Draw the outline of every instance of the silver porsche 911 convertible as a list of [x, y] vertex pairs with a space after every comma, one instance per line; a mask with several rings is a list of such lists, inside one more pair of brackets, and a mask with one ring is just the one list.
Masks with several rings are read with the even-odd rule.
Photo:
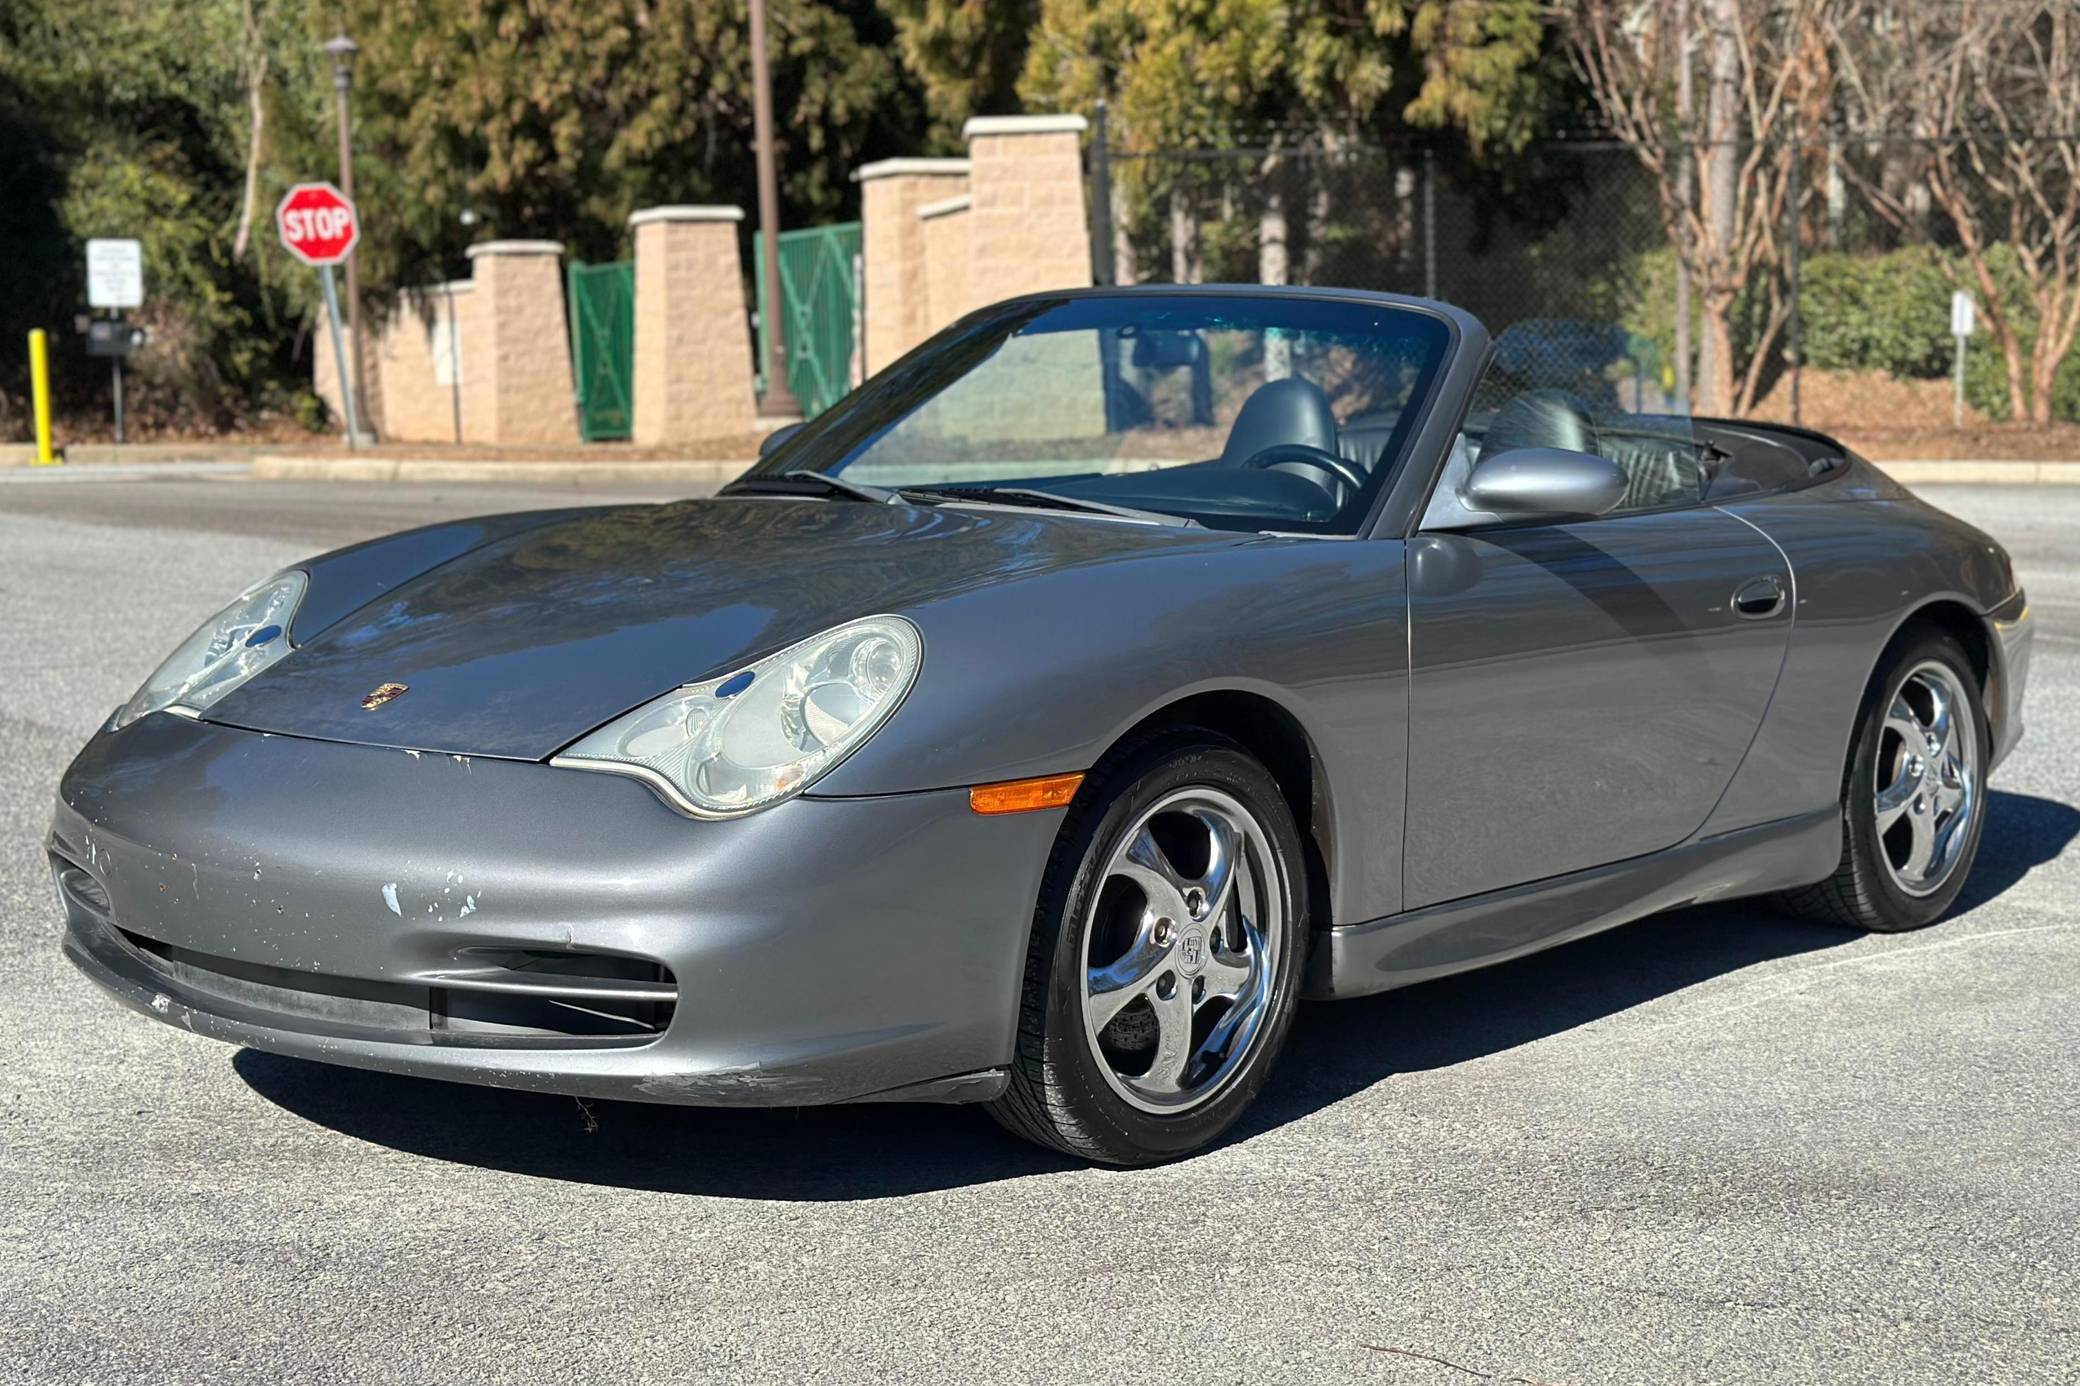
[[2017, 741], [2032, 626], [2007, 555], [1986, 535], [1921, 503], [1828, 437], [1789, 428], [1684, 417], [1603, 356], [1503, 333], [1438, 303], [1357, 292], [1217, 287], [1060, 292], [1006, 302], [964, 318], [767, 452], [715, 499], [508, 515], [423, 528], [320, 556], [256, 583], [186, 640], [86, 745], [63, 779], [48, 843], [73, 962], [122, 1003], [194, 1033], [325, 1062], [519, 1088], [683, 1104], [978, 1102], [1019, 1134], [1098, 1162], [1160, 1162], [1220, 1138], [1268, 1080], [1300, 998], [1365, 995], [1509, 958], [1684, 903], [1757, 893], [1855, 929], [1904, 930], [1934, 923], [1958, 896], [1983, 832], [1988, 775]]

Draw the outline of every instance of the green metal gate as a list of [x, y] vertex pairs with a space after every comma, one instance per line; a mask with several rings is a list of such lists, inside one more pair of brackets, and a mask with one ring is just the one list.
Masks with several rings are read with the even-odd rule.
[[[779, 270], [784, 293], [789, 385], [810, 418], [828, 408], [851, 389], [855, 344], [861, 226], [855, 222], [784, 232], [779, 235]], [[771, 358], [767, 331], [769, 297], [761, 232], [753, 234], [758, 320], [758, 363], [762, 373]]]
[[632, 384], [634, 353], [634, 266], [632, 261], [593, 266], [574, 261], [567, 272], [573, 366], [580, 435], [587, 442], [628, 439], [632, 428]]

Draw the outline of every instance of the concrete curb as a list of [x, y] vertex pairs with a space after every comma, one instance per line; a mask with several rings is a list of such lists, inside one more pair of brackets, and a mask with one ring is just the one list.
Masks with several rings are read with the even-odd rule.
[[[266, 480], [389, 482], [453, 484], [475, 482], [544, 486], [623, 485], [721, 485], [741, 474], [751, 463], [737, 460], [564, 460], [539, 462], [421, 458], [327, 457], [263, 453], [252, 459], [250, 477]], [[1902, 484], [2080, 485], [2080, 461], [1977, 460], [1899, 460], [1874, 463]], [[173, 447], [81, 447], [68, 466], [123, 464], [125, 470], [177, 462], [225, 461], [227, 448], [198, 445]], [[28, 447], [0, 444], [0, 469], [28, 465], [33, 452]]]
[[250, 475], [255, 480], [336, 481], [417, 483], [461, 483], [480, 482], [513, 485], [575, 486], [592, 485], [721, 485], [737, 477], [751, 464], [747, 461], [702, 460], [529, 462], [488, 460], [367, 458], [353, 457], [328, 458], [266, 454], [253, 460]]
[[[260, 449], [250, 444], [189, 443], [185, 444], [129, 444], [123, 445], [89, 443], [69, 445], [61, 450], [62, 464], [76, 467], [117, 465], [126, 467], [156, 465], [172, 462], [221, 462], [248, 457]], [[0, 444], [0, 469], [31, 468], [38, 470], [57, 470], [36, 467], [33, 444]]]
[[[370, 482], [451, 483], [482, 482], [525, 485], [578, 486], [593, 484], [723, 485], [749, 467], [749, 461], [558, 461], [538, 462], [444, 459], [331, 458], [265, 455], [253, 460], [251, 477], [264, 480], [332, 480]], [[2080, 461], [1937, 461], [1903, 460], [1875, 464], [1902, 484], [2080, 485]]]
[[2080, 485], [2080, 461], [2027, 461], [1993, 460], [1973, 461], [1901, 460], [1874, 462], [1876, 466], [1903, 484], [2056, 485]]

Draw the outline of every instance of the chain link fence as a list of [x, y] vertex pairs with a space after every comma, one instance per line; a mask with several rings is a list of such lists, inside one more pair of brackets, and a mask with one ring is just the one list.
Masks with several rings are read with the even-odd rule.
[[[1550, 140], [1481, 164], [1433, 140], [1343, 139], [1317, 131], [1281, 131], [1214, 149], [1144, 148], [1098, 121], [1091, 153], [1094, 259], [1103, 282], [1269, 282], [1371, 289], [1437, 298], [1470, 310], [1518, 354], [1564, 359], [1572, 371], [1593, 363], [1633, 407], [1681, 412], [1694, 394], [1687, 364], [1704, 338], [1701, 284], [1689, 283], [1690, 332], [1678, 328], [1686, 277], [1672, 246], [1663, 186], [1632, 149], [1608, 137]], [[1749, 415], [1850, 432], [1939, 430], [2003, 420], [2014, 414], [2007, 360], [1987, 321], [1985, 294], [1931, 178], [1928, 141], [1825, 133], [1765, 149], [1780, 175], [1758, 202], [1752, 232], [1765, 243], [1726, 315], [1737, 386]], [[2034, 342], [2037, 305], [2012, 246], [1994, 245], [1990, 257], [2001, 298], [2027, 355]], [[1953, 395], [1952, 293], [1961, 286], [1980, 302], [1979, 328], [1965, 349], [1962, 410]], [[2069, 354], [2051, 384], [2055, 420], [2080, 420], [2080, 354]], [[2008, 226], [2006, 194], [1983, 179], [1966, 191], [1993, 240]], [[2041, 148], [2004, 151], [2045, 168], [2056, 185], [2074, 141], [2044, 136]]]

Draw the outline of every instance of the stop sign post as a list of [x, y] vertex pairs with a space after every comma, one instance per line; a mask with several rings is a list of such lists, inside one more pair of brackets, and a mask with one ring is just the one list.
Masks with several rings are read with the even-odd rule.
[[352, 202], [330, 182], [298, 183], [286, 193], [276, 209], [276, 227], [283, 246], [300, 261], [318, 269], [339, 376], [349, 447], [353, 447], [360, 433], [356, 394], [358, 372], [350, 371], [342, 338], [340, 309], [333, 267], [345, 261], [359, 239], [358, 215]]

